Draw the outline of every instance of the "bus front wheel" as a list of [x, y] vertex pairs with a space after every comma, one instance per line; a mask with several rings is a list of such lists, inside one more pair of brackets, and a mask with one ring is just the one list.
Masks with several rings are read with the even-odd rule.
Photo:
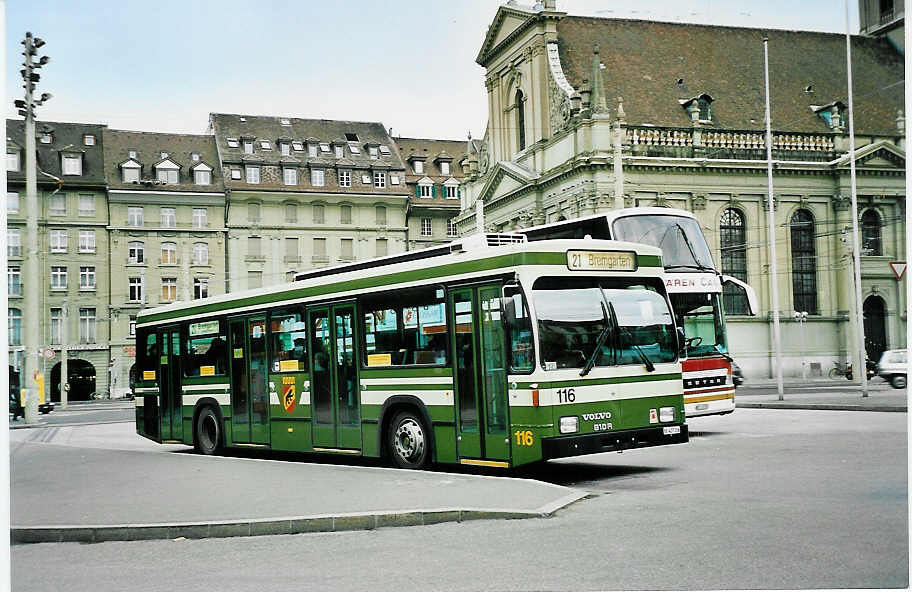
[[221, 427], [218, 415], [212, 408], [207, 406], [202, 409], [197, 417], [196, 426], [195, 442], [196, 448], [199, 452], [205, 455], [212, 455], [219, 451], [221, 447]]
[[388, 441], [389, 451], [395, 464], [400, 468], [419, 469], [427, 467], [430, 456], [430, 447], [428, 435], [419, 417], [410, 410], [397, 413], [390, 425], [388, 433]]

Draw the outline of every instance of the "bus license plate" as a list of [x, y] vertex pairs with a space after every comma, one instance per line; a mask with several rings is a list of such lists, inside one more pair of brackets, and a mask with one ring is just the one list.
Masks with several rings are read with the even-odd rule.
[[680, 434], [681, 430], [681, 426], [668, 426], [663, 428], [663, 435], [675, 435]]

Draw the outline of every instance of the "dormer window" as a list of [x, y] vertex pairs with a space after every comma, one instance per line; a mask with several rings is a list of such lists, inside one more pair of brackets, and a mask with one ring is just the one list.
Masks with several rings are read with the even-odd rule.
[[254, 152], [254, 142], [251, 140], [245, 140], [243, 144], [244, 152], [246, 154], [253, 154]]
[[379, 150], [382, 155], [390, 155], [391, 153], [389, 147], [385, 145], [379, 145]]
[[133, 150], [129, 150], [128, 153], [128, 158], [132, 159], [136, 159], [137, 157], [137, 151]]
[[359, 139], [356, 133], [345, 133], [345, 138], [347, 142], [357, 142], [360, 140]]
[[413, 160], [412, 165], [413, 169], [416, 174], [424, 174], [424, 161], [420, 160]]
[[194, 162], [199, 162], [200, 160], [200, 154], [197, 152], [192, 152], [191, 155], [191, 161]]
[[239, 146], [239, 142], [237, 138], [236, 138], [228, 137], [230, 138], [226, 138], [226, 140], [228, 147], [233, 148], [238, 148]]
[[418, 181], [417, 186], [416, 196], [420, 197], [429, 198], [434, 196], [433, 185], [433, 181], [426, 177]]
[[344, 156], [344, 146], [340, 144], [336, 144], [334, 147], [335, 153], [335, 157], [338, 158], [343, 158]]
[[141, 165], [137, 162], [131, 159], [121, 164], [120, 166], [122, 174], [123, 183], [127, 183], [140, 182]]
[[378, 157], [378, 146], [372, 145], [368, 145], [369, 158], [373, 159], [377, 159]]
[[96, 144], [95, 140], [96, 140], [95, 136], [91, 134], [87, 134], [83, 136], [83, 142], [85, 146], [93, 146]]
[[446, 176], [450, 175], [450, 162], [441, 162], [439, 163], [441, 174]]
[[711, 123], [712, 119], [711, 104], [714, 100], [712, 96], [706, 93], [703, 93], [692, 98], [679, 100], [679, 102], [688, 114], [692, 123]]
[[53, 136], [52, 132], [45, 131], [40, 135], [39, 139], [40, 143], [46, 144], [50, 144], [53, 140]]
[[309, 143], [307, 147], [308, 149], [308, 156], [313, 158], [317, 157], [318, 144]]
[[165, 159], [169, 157], [169, 153], [167, 152], [162, 151], [161, 153], [160, 151], [160, 159]]
[[156, 170], [156, 177], [158, 181], [169, 184], [175, 184], [179, 183], [179, 165], [169, 160], [166, 160], [154, 166]]
[[304, 149], [303, 142], [298, 141], [294, 141], [291, 145], [293, 150], [296, 151], [303, 151]]
[[212, 170], [209, 166], [201, 162], [193, 167], [194, 183], [198, 185], [211, 185]]
[[281, 125], [289, 125], [291, 124], [290, 119], [286, 118], [282, 118], [280, 121]]
[[349, 147], [352, 154], [361, 154], [361, 151], [359, 146], [355, 143], [349, 143]]
[[82, 155], [76, 153], [70, 154], [64, 153], [62, 156], [62, 167], [63, 175], [82, 176]]
[[291, 149], [291, 145], [287, 142], [278, 142], [280, 152], [282, 156], [290, 156]]
[[11, 151], [8, 148], [7, 157], [7, 170], [13, 172], [20, 170], [20, 159], [18, 150]]
[[261, 149], [266, 150], [272, 150], [271, 144], [270, 142], [265, 140], [260, 140], [260, 145]]
[[847, 106], [840, 101], [836, 101], [822, 106], [811, 105], [810, 108], [826, 123], [828, 128], [832, 130], [839, 131], [844, 129], [846, 124]]

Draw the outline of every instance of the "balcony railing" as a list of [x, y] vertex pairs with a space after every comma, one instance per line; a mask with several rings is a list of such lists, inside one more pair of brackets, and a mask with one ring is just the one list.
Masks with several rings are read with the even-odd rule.
[[[762, 160], [766, 158], [765, 134], [754, 131], [718, 131], [688, 128], [661, 128], [632, 126], [626, 129], [625, 141], [634, 155], [674, 157], [683, 158], [702, 156], [709, 158]], [[776, 159], [827, 160], [833, 156], [834, 140], [832, 136], [816, 134], [773, 134], [773, 151]]]

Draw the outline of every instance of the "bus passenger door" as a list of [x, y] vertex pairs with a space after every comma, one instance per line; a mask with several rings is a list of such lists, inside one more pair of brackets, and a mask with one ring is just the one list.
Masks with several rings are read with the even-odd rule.
[[160, 433], [161, 440], [182, 440], [182, 424], [183, 419], [181, 381], [180, 348], [180, 333], [178, 327], [170, 327], [158, 330], [158, 339], [162, 346], [159, 363], [160, 413], [161, 428]]
[[359, 386], [355, 310], [353, 302], [310, 309], [308, 313], [311, 363], [311, 397], [313, 424], [313, 440], [315, 448], [323, 447], [350, 450], [361, 450], [360, 390]]
[[449, 305], [453, 329], [453, 358], [456, 387], [457, 451], [460, 458], [509, 461], [510, 447], [507, 431], [508, 422], [506, 373], [501, 304], [501, 287], [499, 283], [472, 287], [458, 288], [451, 291]]
[[230, 346], [232, 427], [231, 436], [232, 442], [243, 444], [269, 444], [269, 391], [267, 387], [268, 373], [268, 365], [266, 349], [266, 325], [265, 316], [260, 315], [252, 317], [229, 319]]

